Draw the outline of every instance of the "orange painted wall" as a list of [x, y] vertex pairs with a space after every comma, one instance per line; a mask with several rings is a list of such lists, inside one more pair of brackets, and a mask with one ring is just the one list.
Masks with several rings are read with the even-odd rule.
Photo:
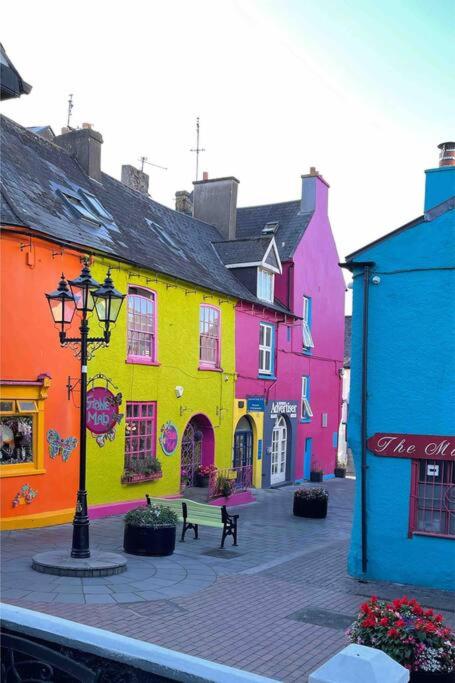
[[[11, 234], [3, 228], [0, 246], [1, 284], [0, 330], [1, 334], [0, 359], [0, 379], [35, 380], [39, 374], [46, 373], [51, 376], [51, 384], [44, 405], [44, 473], [0, 478], [2, 528], [18, 528], [67, 521], [72, 518], [78, 481], [79, 451], [78, 446], [65, 464], [59, 454], [54, 460], [50, 458], [46, 437], [48, 429], [54, 428], [61, 437], [75, 436], [79, 440], [79, 394], [75, 392], [68, 402], [66, 385], [68, 377], [79, 378], [80, 367], [71, 350], [61, 348], [44, 293], [56, 290], [62, 269], [69, 278], [79, 275], [81, 269], [80, 254], [66, 250], [62, 255], [60, 246], [33, 237], [31, 249], [28, 237]], [[28, 484], [39, 493], [31, 503], [12, 507], [12, 500], [23, 484]], [[73, 333], [77, 335], [77, 325], [73, 322]]]

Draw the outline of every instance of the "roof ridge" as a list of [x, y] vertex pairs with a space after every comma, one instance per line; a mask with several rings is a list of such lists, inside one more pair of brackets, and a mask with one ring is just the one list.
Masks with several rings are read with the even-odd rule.
[[213, 241], [213, 244], [230, 244], [240, 242], [264, 240], [270, 240], [274, 238], [274, 235], [257, 235], [257, 236], [237, 238], [230, 240], [221, 240]]
[[300, 199], [293, 199], [295, 200], [290, 200], [265, 204], [254, 205], [238, 207], [237, 211], [244, 209], [261, 208], [268, 206], [278, 206], [286, 204], [299, 203], [300, 203]]

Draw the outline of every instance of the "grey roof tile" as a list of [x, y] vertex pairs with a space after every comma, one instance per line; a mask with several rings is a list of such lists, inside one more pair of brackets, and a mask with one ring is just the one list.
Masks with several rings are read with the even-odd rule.
[[258, 237], [215, 242], [214, 245], [222, 261], [226, 265], [241, 263], [254, 263], [261, 262], [273, 238], [269, 237]]

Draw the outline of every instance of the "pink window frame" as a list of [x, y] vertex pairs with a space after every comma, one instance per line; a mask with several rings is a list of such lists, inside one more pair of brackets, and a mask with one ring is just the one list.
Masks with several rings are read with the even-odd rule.
[[[151, 299], [153, 302], [153, 336], [151, 352], [151, 357], [129, 353], [129, 343], [128, 339], [129, 335], [129, 313], [127, 309], [127, 358], [126, 362], [130, 363], [152, 365], [160, 365], [157, 361], [158, 344], [157, 339], [157, 326], [158, 314], [157, 293], [156, 291], [138, 284], [128, 283], [127, 308], [129, 296], [142, 296], [139, 294], [130, 294], [129, 291], [131, 287], [139, 290], [145, 291], [151, 294]], [[145, 299], [149, 302], [150, 299], [143, 297]]]
[[[451, 479], [451, 468], [455, 468], [455, 463], [443, 460], [437, 460], [433, 458], [429, 458], [426, 460], [418, 460], [416, 459], [411, 461], [411, 486], [410, 501], [409, 522], [408, 537], [411, 538], [415, 535], [431, 536], [449, 539], [455, 539], [455, 535], [448, 533], [440, 533], [431, 531], [419, 530], [417, 526], [419, 494], [419, 483], [428, 483], [420, 481], [420, 463], [423, 462], [433, 461], [440, 466], [449, 468], [448, 479]], [[433, 487], [444, 485], [444, 481], [440, 482], [433, 481]], [[442, 503], [441, 499], [441, 508], [437, 511], [443, 512]], [[447, 530], [449, 530], [449, 519], [447, 522]], [[449, 485], [455, 486], [453, 483]], [[451, 513], [443, 513], [448, 515]]]
[[[136, 433], [126, 434], [125, 441], [125, 451], [124, 456], [126, 465], [128, 460], [132, 458], [140, 458], [142, 453], [144, 460], [148, 458], [152, 459], [156, 458], [156, 436], [157, 414], [157, 405], [156, 401], [127, 401], [126, 406], [125, 427], [132, 423], [136, 425], [146, 420], [151, 422], [151, 432], [143, 436], [151, 436], [151, 453], [147, 455], [145, 451], [137, 450], [132, 452], [127, 449], [129, 439], [142, 436], [139, 434], [139, 430], [135, 430]], [[128, 407], [140, 406], [141, 407], [145, 405], [152, 406], [153, 410], [152, 416], [128, 417]]]
[[[209, 304], [200, 304], [199, 313], [199, 322], [198, 320], [199, 328], [199, 369], [212, 370], [219, 370], [221, 363], [221, 310], [219, 307]], [[216, 361], [214, 363], [207, 361], [201, 360], [201, 339], [202, 335], [200, 330], [201, 320], [201, 313], [203, 309], [211, 309], [217, 312], [218, 318], [218, 329]]]

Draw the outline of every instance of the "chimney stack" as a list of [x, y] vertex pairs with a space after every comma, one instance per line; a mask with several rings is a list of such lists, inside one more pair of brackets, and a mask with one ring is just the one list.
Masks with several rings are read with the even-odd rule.
[[182, 191], [177, 191], [175, 194], [175, 211], [186, 214], [191, 216], [193, 212], [193, 204], [191, 200], [190, 193], [184, 190]]
[[121, 172], [121, 182], [130, 188], [146, 195], [148, 194], [149, 182], [149, 175], [131, 165], [122, 165]]
[[62, 129], [62, 134], [55, 137], [54, 143], [65, 149], [74, 156], [84, 171], [94, 180], [101, 181], [101, 146], [103, 142], [102, 135], [98, 132], [92, 129], [91, 124], [83, 124], [83, 129]]
[[440, 149], [439, 162], [439, 167], [451, 166], [455, 166], [455, 142], [446, 142], [438, 145], [438, 149]]
[[236, 226], [237, 194], [239, 181], [234, 177], [224, 177], [226, 178], [209, 179], [193, 182], [193, 216], [198, 219], [213, 225], [219, 230], [225, 240], [231, 240], [236, 238]]
[[308, 213], [321, 210], [327, 215], [328, 207], [328, 184], [314, 166], [311, 166], [309, 173], [301, 176], [302, 182], [301, 200], [300, 213]]

